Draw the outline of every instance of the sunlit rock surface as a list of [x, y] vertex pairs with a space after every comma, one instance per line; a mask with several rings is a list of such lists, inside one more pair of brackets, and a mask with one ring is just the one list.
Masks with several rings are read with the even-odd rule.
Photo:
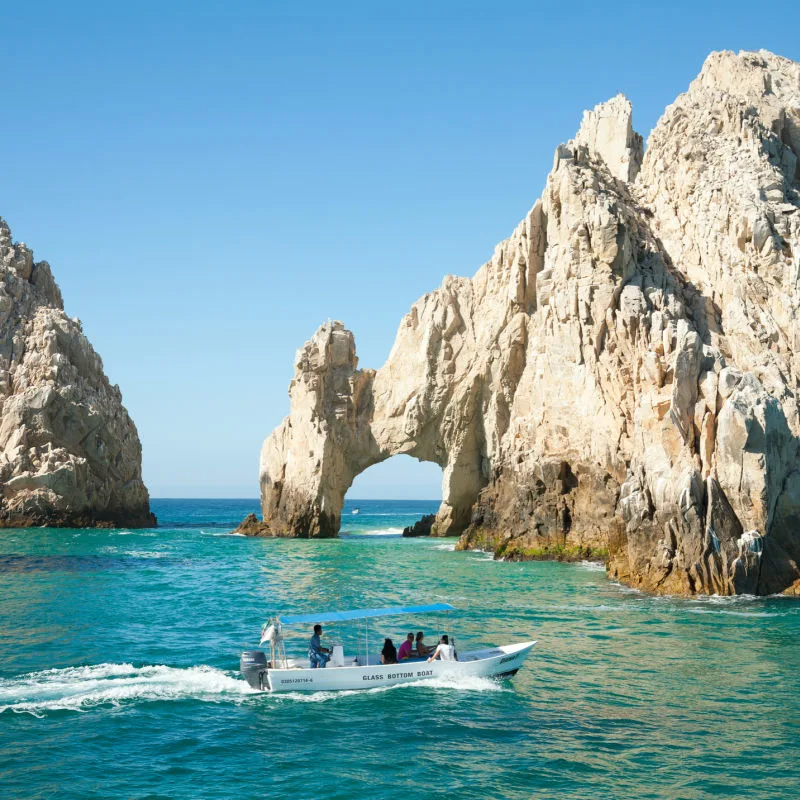
[[149, 508], [149, 497], [141, 476], [141, 447], [135, 426], [123, 406], [119, 388], [108, 383], [101, 360], [81, 331], [81, 323], [64, 314], [62, 299], [47, 262], [34, 263], [32, 251], [23, 244], [14, 244], [7, 224], [0, 219], [0, 489], [0, 526], [9, 527], [40, 525], [77, 527], [102, 526], [140, 527], [156, 524]]
[[800, 487], [797, 382], [800, 371], [800, 331], [797, 320], [800, 272], [800, 65], [768, 53], [710, 54], [698, 79], [664, 112], [643, 153], [642, 138], [633, 131], [630, 103], [620, 95], [586, 113], [575, 139], [558, 147], [543, 196], [472, 279], [447, 276], [440, 288], [420, 299], [402, 321], [389, 360], [377, 371], [358, 369], [353, 335], [337, 322], [323, 325], [297, 355], [289, 415], [264, 444], [261, 458], [262, 534], [335, 536], [345, 493], [357, 474], [398, 452], [436, 463], [443, 468], [443, 498], [432, 533], [461, 535], [459, 548], [485, 547], [506, 558], [605, 558], [610, 574], [634, 586], [662, 593], [768, 593], [800, 590]]

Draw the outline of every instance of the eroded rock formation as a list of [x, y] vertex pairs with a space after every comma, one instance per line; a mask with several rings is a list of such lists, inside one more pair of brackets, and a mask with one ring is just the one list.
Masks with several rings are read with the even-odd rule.
[[32, 251], [23, 244], [13, 244], [8, 226], [0, 218], [0, 488], [0, 527], [43, 525], [76, 527], [91, 526], [148, 526], [156, 523], [149, 509], [149, 496], [141, 477], [141, 447], [135, 426], [123, 406], [119, 387], [108, 384], [101, 361], [82, 332], [80, 322], [65, 315], [61, 295], [46, 261], [34, 263]]
[[262, 532], [295, 535], [335, 535], [345, 493], [357, 473], [398, 452], [437, 463], [443, 468], [443, 498], [433, 533], [462, 534], [459, 547], [482, 547], [511, 558], [588, 554], [607, 559], [610, 574], [635, 586], [664, 593], [773, 593], [800, 586], [800, 423], [798, 415], [800, 264], [800, 65], [769, 53], [712, 53], [689, 90], [665, 111], [643, 153], [642, 138], [633, 131], [630, 103], [621, 95], [587, 113], [575, 139], [558, 147], [543, 196], [472, 279], [447, 276], [440, 288], [419, 300], [403, 320], [387, 363], [377, 371], [358, 369], [353, 336], [341, 323], [326, 323], [299, 352], [290, 392], [292, 412], [264, 444], [261, 461]]
[[422, 517], [412, 525], [404, 528], [401, 534], [405, 537], [413, 537], [430, 536], [436, 520], [436, 514], [429, 514]]

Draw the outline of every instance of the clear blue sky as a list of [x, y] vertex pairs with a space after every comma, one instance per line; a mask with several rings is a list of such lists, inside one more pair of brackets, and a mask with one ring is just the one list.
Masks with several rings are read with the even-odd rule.
[[[471, 275], [539, 197], [557, 144], [573, 136], [584, 110], [623, 90], [633, 101], [635, 127], [646, 136], [667, 104], [687, 87], [711, 49], [768, 49], [800, 61], [800, 5], [786, 2], [769, 13], [751, 3], [497, 3], [35, 2], [2, 2], [4, 107], [0, 209], [15, 235], [52, 264], [70, 315], [79, 317], [138, 426], [144, 449], [144, 476], [153, 496], [257, 496], [260, 442], [287, 412], [294, 351], [328, 318], [341, 319], [354, 333], [362, 366], [379, 367], [388, 355], [398, 323], [413, 301], [450, 273]], [[440, 474], [436, 466], [398, 457], [365, 473], [350, 493], [357, 497], [438, 497]]]

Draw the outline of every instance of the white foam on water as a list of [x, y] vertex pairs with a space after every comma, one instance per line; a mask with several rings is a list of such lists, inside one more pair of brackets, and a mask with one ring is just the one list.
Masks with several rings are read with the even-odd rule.
[[567, 604], [559, 604], [555, 605], [547, 606], [547, 610], [560, 611], [571, 611], [592, 612], [596, 611], [603, 612], [613, 612], [622, 610], [623, 606], [615, 606], [603, 604], [594, 605], [586, 604], [577, 604], [573, 605]]
[[[764, 608], [766, 597], [749, 594], [726, 596], [716, 595], [700, 595], [683, 601], [683, 610], [692, 613], [727, 614], [739, 616], [782, 616], [789, 612], [767, 610]], [[774, 602], [767, 608], [774, 609]], [[791, 598], [779, 598], [788, 599], [791, 603]]]
[[500, 681], [485, 677], [452, 675], [438, 677], [428, 680], [422, 680], [407, 685], [439, 689], [475, 692], [498, 692], [509, 691], [508, 687], [503, 685]]
[[0, 714], [9, 711], [41, 717], [52, 711], [85, 711], [98, 706], [116, 707], [130, 701], [197, 700], [211, 702], [235, 701], [240, 703], [246, 696], [256, 694], [245, 681], [236, 679], [224, 672], [205, 665], [186, 668], [177, 668], [160, 665], [136, 667], [130, 664], [105, 664], [40, 671], [8, 679], [0, 679]]
[[604, 564], [596, 562], [584, 560], [577, 563], [576, 567], [586, 570], [586, 571], [601, 572], [605, 573], [606, 569]]
[[649, 597], [646, 592], [637, 588], [631, 587], [621, 583], [617, 581], [610, 581], [610, 584], [619, 590], [622, 594], [632, 594], [639, 595], [643, 597]]
[[345, 532], [350, 535], [369, 536], [394, 536], [401, 535], [403, 531], [403, 528], [397, 527], [387, 527], [389, 528], [372, 529], [361, 531], [351, 531]]
[[124, 554], [128, 556], [145, 559], [150, 558], [163, 558], [169, 555], [167, 552], [159, 551], [161, 552], [153, 551], [141, 551], [135, 550], [133, 551], [125, 551]]
[[[768, 597], [750, 594], [732, 595], [697, 595], [689, 598], [672, 596], [653, 596], [644, 591], [627, 586], [615, 581], [610, 582], [620, 593], [638, 595], [647, 600], [648, 604], [667, 606], [680, 613], [707, 614], [721, 614], [746, 617], [765, 617], [784, 616], [790, 612], [760, 610], [756, 607], [763, 604]], [[782, 596], [770, 596], [770, 599], [787, 599], [790, 603], [792, 599]], [[626, 606], [628, 610], [632, 607]]]
[[437, 544], [432, 548], [436, 550], [451, 551], [455, 551], [456, 547], [456, 543], [444, 543], [442, 544]]
[[285, 700], [310, 703], [330, 701], [355, 696], [368, 696], [376, 694], [413, 688], [423, 688], [439, 690], [467, 692], [500, 692], [510, 690], [500, 682], [486, 677], [450, 675], [426, 679], [388, 686], [372, 687], [367, 689], [332, 691], [320, 691], [307, 693], [297, 692], [276, 693], [272, 696], [277, 700]]
[[712, 609], [694, 608], [689, 608], [686, 613], [720, 615], [728, 615], [740, 617], [752, 618], [775, 617], [784, 616], [784, 614], [778, 613], [751, 611], [736, 611], [716, 608]]
[[695, 602], [706, 603], [714, 605], [729, 605], [733, 603], [739, 603], [762, 602], [764, 598], [758, 595], [746, 594], [723, 596], [716, 594], [712, 595], [700, 595], [692, 598]]
[[469, 556], [468, 559], [475, 561], [495, 561], [494, 554], [486, 551], [472, 551], [477, 553], [477, 555]]

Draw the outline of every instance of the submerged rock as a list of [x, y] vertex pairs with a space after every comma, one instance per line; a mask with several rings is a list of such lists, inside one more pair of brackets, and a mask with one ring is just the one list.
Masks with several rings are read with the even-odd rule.
[[511, 235], [472, 279], [447, 276], [440, 288], [420, 299], [402, 321], [388, 362], [377, 371], [358, 369], [353, 335], [339, 322], [327, 323], [297, 354], [289, 415], [263, 445], [260, 470], [264, 522], [287, 535], [333, 536], [338, 532], [344, 494], [360, 471], [399, 452], [437, 463], [443, 468], [443, 498], [432, 532], [461, 535], [460, 548], [485, 548], [509, 557], [563, 557], [572, 553], [607, 559], [610, 574], [636, 587], [668, 594], [800, 591], [800, 420], [797, 397], [800, 361], [800, 64], [763, 52], [711, 53], [696, 81], [665, 111], [643, 151], [628, 101], [621, 95], [587, 113], [575, 139], [558, 147], [543, 195]]
[[34, 263], [32, 251], [23, 244], [14, 244], [7, 224], [0, 219], [0, 487], [0, 527], [50, 526], [69, 527], [143, 527], [157, 524], [149, 506], [149, 496], [141, 476], [141, 447], [135, 426], [124, 407], [119, 387], [110, 385], [103, 371], [102, 361], [83, 334], [80, 321], [64, 314], [62, 298], [46, 261]]

